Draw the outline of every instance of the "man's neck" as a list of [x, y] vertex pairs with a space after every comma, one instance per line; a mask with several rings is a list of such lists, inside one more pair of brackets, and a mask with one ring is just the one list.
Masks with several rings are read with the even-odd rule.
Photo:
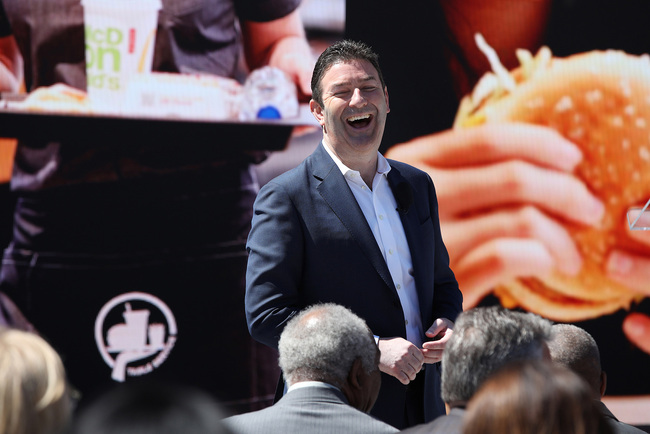
[[456, 408], [461, 409], [465, 409], [468, 402], [464, 401], [451, 401], [453, 402], [445, 403], [445, 404], [447, 415], [452, 409]]
[[377, 154], [377, 150], [373, 149], [367, 152], [361, 153], [347, 153], [338, 151], [326, 141], [324, 139], [323, 145], [327, 147], [334, 155], [336, 155], [343, 164], [350, 169], [360, 172], [362, 178], [368, 187], [372, 189], [372, 183], [377, 170], [377, 165], [378, 159]]

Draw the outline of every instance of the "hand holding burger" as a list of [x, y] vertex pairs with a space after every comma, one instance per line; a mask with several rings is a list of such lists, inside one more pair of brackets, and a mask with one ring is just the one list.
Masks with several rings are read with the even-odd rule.
[[[611, 278], [607, 265], [611, 253], [620, 250], [642, 257], [650, 255], [650, 241], [640, 242], [630, 235], [626, 222], [627, 211], [632, 207], [642, 206], [650, 197], [650, 57], [638, 57], [615, 51], [585, 53], [562, 59], [552, 57], [548, 49], [542, 49], [535, 57], [525, 52], [518, 53], [523, 66], [509, 74], [498, 67], [498, 63], [487, 46], [486, 51], [496, 73], [486, 75], [461, 105], [457, 125], [462, 128], [487, 123], [522, 122], [550, 127], [578, 146], [584, 157], [573, 173], [605, 204], [605, 215], [596, 227], [587, 227], [568, 221], [561, 221], [578, 248], [583, 261], [580, 272], [574, 276], [554, 272], [542, 277], [522, 277], [500, 284], [495, 291], [505, 306], [520, 306], [557, 321], [577, 321], [611, 313], [621, 308], [629, 308], [632, 303], [642, 298], [633, 286]], [[486, 44], [478, 37], [479, 45]]]
[[[555, 319], [568, 321], [598, 316], [628, 306], [643, 296], [634, 288], [603, 276], [609, 253], [620, 248], [650, 262], [650, 249], [627, 235], [625, 212], [628, 206], [641, 204], [650, 197], [650, 191], [641, 191], [650, 183], [631, 179], [648, 173], [643, 143], [635, 148], [638, 157], [618, 176], [618, 187], [611, 188], [609, 168], [597, 169], [598, 165], [614, 161], [618, 151], [609, 149], [599, 160], [584, 144], [596, 134], [594, 126], [602, 111], [594, 104], [592, 112], [570, 117], [569, 112], [585, 105], [586, 89], [581, 100], [562, 98], [568, 94], [549, 95], [556, 101], [543, 103], [556, 119], [567, 123], [558, 125], [543, 119], [544, 111], [538, 106], [539, 119], [515, 116], [533, 108], [543, 100], [531, 98], [525, 109], [509, 102], [528, 86], [524, 83], [554, 65], [562, 64], [559, 59], [553, 59], [548, 50], [542, 50], [537, 57], [520, 53], [524, 66], [510, 75], [510, 91], [493, 75], [483, 80], [472, 96], [467, 98], [455, 129], [418, 138], [390, 149], [386, 156], [406, 161], [428, 171], [437, 185], [442, 230], [450, 255], [451, 265], [463, 291], [465, 308], [473, 307], [495, 287], [505, 304], [523, 306]], [[581, 77], [592, 76], [591, 85], [598, 73], [576, 70], [564, 70], [569, 77], [554, 76], [544, 83], [556, 82], [571, 90]], [[642, 131], [643, 123], [625, 103], [621, 108], [622, 115], [632, 119], [632, 125], [619, 125], [623, 118], [610, 113], [610, 129], [628, 130], [630, 126]], [[629, 184], [637, 186], [635, 201], [615, 204], [616, 212], [611, 208], [618, 193], [622, 198], [632, 193], [615, 192]], [[571, 136], [559, 126], [586, 119], [586, 135], [579, 139], [580, 129], [574, 129]], [[593, 188], [593, 178], [584, 176], [591, 171], [605, 170], [600, 188]], [[618, 60], [634, 58], [623, 54], [601, 53], [596, 57], [607, 56], [616, 64]], [[605, 89], [590, 88], [588, 96], [591, 101], [604, 95]], [[562, 292], [546, 290], [556, 281], [569, 282], [560, 285]], [[619, 150], [632, 145], [623, 137], [618, 137]], [[615, 70], [606, 81], [620, 83], [616, 78], [622, 71]], [[513, 298], [522, 285], [523, 300]], [[625, 86], [619, 86], [618, 93], [630, 93]], [[581, 66], [589, 70], [591, 59]], [[498, 100], [505, 108], [495, 110]], [[630, 69], [634, 71], [639, 62], [633, 62]]]

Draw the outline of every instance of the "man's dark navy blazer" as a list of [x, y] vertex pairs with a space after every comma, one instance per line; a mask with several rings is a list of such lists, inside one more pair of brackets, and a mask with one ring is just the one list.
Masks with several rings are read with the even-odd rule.
[[[254, 216], [247, 246], [249, 253], [245, 301], [248, 326], [254, 338], [276, 349], [280, 334], [288, 319], [307, 306], [320, 302], [333, 302], [346, 306], [365, 320], [374, 334], [383, 337], [406, 337], [405, 320], [397, 292], [384, 259], [371, 230], [343, 175], [322, 144], [297, 167], [272, 180], [261, 189], [254, 206]], [[391, 166], [388, 181], [398, 202], [406, 195], [410, 198], [399, 212], [411, 253], [423, 327], [426, 331], [436, 318], [447, 318], [453, 321], [462, 309], [462, 296], [454, 275], [449, 266], [449, 257], [441, 237], [435, 190], [429, 174], [403, 163], [389, 160]], [[404, 426], [404, 411], [407, 387], [391, 376], [382, 374], [382, 385], [379, 397], [372, 411], [375, 416], [399, 428]], [[429, 420], [445, 412], [439, 393], [440, 378], [438, 365], [427, 365], [425, 371], [425, 419]]]

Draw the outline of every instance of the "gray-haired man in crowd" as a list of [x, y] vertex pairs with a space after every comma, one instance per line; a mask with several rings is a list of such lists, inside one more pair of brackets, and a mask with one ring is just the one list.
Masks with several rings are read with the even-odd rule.
[[549, 359], [549, 352], [547, 344], [551, 337], [552, 323], [534, 314], [507, 310], [499, 306], [473, 308], [458, 315], [453, 334], [447, 345], [442, 358], [442, 397], [450, 410], [448, 414], [440, 417], [427, 424], [422, 424], [403, 431], [409, 433], [428, 433], [461, 434], [462, 424], [466, 404], [488, 376], [509, 362], [516, 360], [539, 359]]
[[345, 307], [331, 303], [313, 305], [302, 311], [288, 322], [281, 335], [279, 343], [279, 363], [288, 387], [287, 394], [274, 405], [259, 411], [234, 416], [224, 420], [229, 427], [238, 433], [334, 433], [343, 432], [366, 433], [395, 433], [397, 429], [368, 415], [378, 395], [381, 379], [378, 367], [380, 353], [373, 336], [365, 321]]
[[553, 362], [567, 367], [583, 378], [591, 388], [593, 397], [598, 403], [599, 411], [603, 414], [614, 433], [631, 434], [642, 434], [644, 431], [619, 421], [600, 400], [605, 393], [607, 382], [607, 377], [601, 366], [599, 349], [595, 340], [589, 333], [577, 326], [569, 324], [554, 324], [552, 339], [548, 344], [551, 358]]

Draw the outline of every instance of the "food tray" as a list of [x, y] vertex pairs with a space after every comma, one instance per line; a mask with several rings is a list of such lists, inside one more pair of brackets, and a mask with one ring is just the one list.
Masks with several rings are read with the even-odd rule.
[[278, 120], [250, 121], [213, 120], [198, 119], [141, 117], [97, 114], [28, 111], [16, 108], [6, 96], [0, 108], [0, 137], [14, 138], [31, 141], [68, 141], [94, 143], [141, 143], [145, 141], [164, 144], [185, 142], [189, 145], [203, 145], [222, 146], [225, 152], [263, 150], [279, 150], [286, 146], [294, 127], [314, 124], [309, 119], [306, 105], [301, 106], [301, 115], [295, 118]]

